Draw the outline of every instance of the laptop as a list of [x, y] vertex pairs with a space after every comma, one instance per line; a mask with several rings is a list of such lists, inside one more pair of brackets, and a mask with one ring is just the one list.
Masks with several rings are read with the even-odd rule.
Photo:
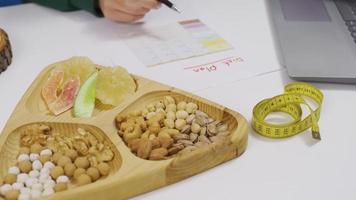
[[266, 0], [266, 3], [272, 22], [273, 20], [275, 37], [280, 48], [281, 61], [286, 68], [290, 77], [297, 80], [308, 81], [350, 83], [356, 84], [356, 0]]

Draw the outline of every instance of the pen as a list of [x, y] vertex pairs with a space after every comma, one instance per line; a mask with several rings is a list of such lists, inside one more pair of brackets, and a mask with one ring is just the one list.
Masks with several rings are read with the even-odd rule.
[[181, 13], [175, 6], [173, 3], [168, 0], [157, 0], [160, 2], [173, 10], [179, 13]]

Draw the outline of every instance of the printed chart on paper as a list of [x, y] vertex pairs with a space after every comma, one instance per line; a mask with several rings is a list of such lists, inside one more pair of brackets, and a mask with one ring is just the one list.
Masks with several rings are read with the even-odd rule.
[[136, 30], [139, 32], [129, 34], [133, 36], [126, 40], [126, 44], [142, 63], [149, 67], [157, 65], [194, 57], [232, 49], [232, 46], [198, 19], [182, 21], [177, 23], [141, 30]]

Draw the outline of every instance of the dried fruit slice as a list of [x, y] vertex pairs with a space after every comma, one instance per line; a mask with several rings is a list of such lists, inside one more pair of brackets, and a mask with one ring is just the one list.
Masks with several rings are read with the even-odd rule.
[[47, 105], [53, 102], [57, 99], [57, 93], [63, 81], [64, 76], [64, 72], [59, 70], [52, 70], [47, 80], [42, 89], [42, 96]]
[[91, 117], [93, 111], [95, 106], [95, 98], [96, 84], [98, 73], [99, 72], [94, 72], [84, 83], [81, 87], [75, 100], [74, 109], [74, 116], [77, 117]]
[[136, 84], [134, 80], [125, 68], [119, 66], [114, 68], [108, 67], [104, 67], [99, 71], [98, 76], [96, 91], [96, 96], [103, 104], [107, 104], [116, 106], [120, 104], [127, 96], [134, 94], [136, 88]]
[[55, 101], [49, 104], [48, 105], [49, 109], [53, 114], [58, 115], [68, 110], [73, 106], [75, 98], [80, 86], [80, 80], [79, 76], [72, 76], [74, 77], [69, 77], [67, 81], [65, 82], [64, 87], [61, 94], [60, 95]]
[[85, 57], [72, 57], [72, 58], [59, 62], [52, 64], [53, 68], [54, 69], [59, 70], [64, 72], [64, 78], [65, 82], [69, 77], [75, 76], [79, 76], [80, 80], [81, 80], [81, 84], [86, 80], [87, 80], [90, 75], [96, 71], [96, 69], [95, 65], [89, 58]]

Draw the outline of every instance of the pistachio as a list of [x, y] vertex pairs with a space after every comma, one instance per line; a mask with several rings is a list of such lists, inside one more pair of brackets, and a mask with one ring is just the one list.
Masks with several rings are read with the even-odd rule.
[[222, 124], [218, 126], [217, 127], [217, 131], [219, 132], [223, 132], [227, 131], [228, 127], [227, 124]]
[[198, 138], [198, 141], [201, 142], [205, 143], [210, 144], [211, 142], [206, 136], [202, 135], [201, 134]]
[[173, 139], [176, 141], [181, 140], [189, 140], [190, 138], [190, 136], [185, 134], [179, 134], [181, 133], [173, 135]]
[[158, 137], [159, 142], [161, 147], [166, 148], [172, 147], [171, 146], [173, 143], [173, 139], [170, 138]]
[[198, 134], [192, 133], [190, 133], [190, 137], [189, 135], [190, 139], [190, 141], [195, 142], [197, 140], [198, 136]]
[[183, 149], [184, 149], [184, 145], [177, 145], [179, 146], [170, 147], [172, 148], [168, 149], [168, 155], [172, 155], [177, 153]]
[[191, 126], [190, 125], [186, 125], [181, 129], [181, 133], [185, 134], [189, 134], [191, 131]]
[[209, 136], [213, 136], [217, 134], [218, 132], [217, 128], [216, 128], [215, 124], [209, 124], [207, 127], [207, 132]]
[[186, 119], [187, 124], [192, 124], [193, 120], [195, 119], [195, 115], [194, 114], [190, 114]]
[[178, 139], [177, 144], [183, 144], [186, 148], [188, 146], [192, 146], [193, 144], [194, 143], [189, 140], [179, 140]]
[[206, 135], [207, 128], [206, 127], [202, 127], [200, 131], [200, 135]]
[[179, 152], [179, 154], [184, 154], [189, 153], [198, 149], [198, 147], [194, 146], [188, 146], [184, 148], [184, 149]]

